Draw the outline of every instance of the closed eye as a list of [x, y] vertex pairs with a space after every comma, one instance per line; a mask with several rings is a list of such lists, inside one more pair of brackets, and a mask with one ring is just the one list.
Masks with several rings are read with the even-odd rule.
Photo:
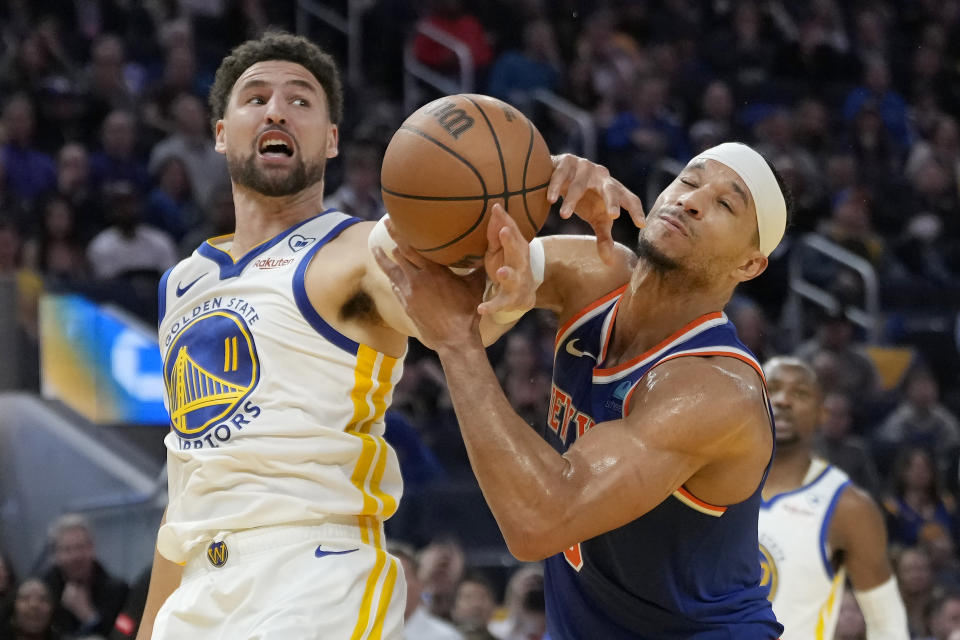
[[719, 202], [722, 206], [726, 208], [733, 214], [733, 210], [731, 206], [727, 201], [723, 200], [719, 200]]
[[689, 179], [681, 177], [683, 178], [680, 178], [680, 182], [688, 186], [695, 188], [698, 186], [689, 180]]

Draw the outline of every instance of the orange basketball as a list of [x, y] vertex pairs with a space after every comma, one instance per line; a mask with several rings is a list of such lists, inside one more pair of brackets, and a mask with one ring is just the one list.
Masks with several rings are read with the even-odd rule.
[[385, 153], [382, 167], [381, 182], [384, 203], [397, 232], [426, 258], [439, 263], [462, 268], [480, 265], [486, 249], [486, 229], [492, 206], [498, 202], [503, 204], [527, 240], [532, 239], [543, 225], [549, 210], [546, 192], [553, 169], [550, 153], [540, 133], [522, 113], [505, 102], [483, 95], [459, 94], [444, 97], [425, 105], [408, 117], [393, 137]]

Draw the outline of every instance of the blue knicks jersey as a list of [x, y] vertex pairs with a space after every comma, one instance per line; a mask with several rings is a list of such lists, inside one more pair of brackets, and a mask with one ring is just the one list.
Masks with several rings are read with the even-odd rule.
[[[547, 624], [551, 640], [619, 640], [623, 639], [680, 640], [777, 639], [782, 630], [760, 585], [761, 571], [758, 549], [758, 518], [762, 482], [753, 495], [741, 503], [725, 506], [707, 505], [682, 486], [649, 513], [621, 527], [581, 543], [546, 560], [545, 577]], [[721, 311], [700, 317], [643, 355], [612, 368], [598, 368], [605, 359], [623, 287], [598, 300], [567, 323], [558, 331], [550, 406], [543, 437], [561, 454], [595, 424], [622, 418], [628, 412], [630, 398], [643, 375], [659, 363], [682, 356], [730, 356], [748, 363], [763, 377], [758, 362], [737, 337], [733, 326]]]

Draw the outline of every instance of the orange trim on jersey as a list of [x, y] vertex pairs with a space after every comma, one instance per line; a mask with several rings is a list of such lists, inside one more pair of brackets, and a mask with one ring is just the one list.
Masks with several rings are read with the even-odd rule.
[[[595, 376], [600, 376], [613, 374], [624, 370], [634, 366], [668, 345], [690, 331], [703, 324], [710, 321], [722, 318], [723, 316], [722, 312], [718, 311], [706, 314], [694, 320], [650, 349], [626, 362], [610, 368], [597, 368], [593, 371]], [[615, 321], [615, 315], [611, 323]]]
[[716, 517], [722, 516], [728, 508], [725, 506], [718, 506], [707, 503], [697, 498], [682, 486], [675, 490], [672, 495], [688, 506], [702, 513]]
[[578, 312], [559, 328], [556, 335], [555, 344], [555, 349], [559, 347], [560, 341], [563, 335], [575, 322], [583, 317], [588, 313], [610, 300], [614, 297], [621, 294], [625, 291], [627, 285], [624, 285], [596, 300]]

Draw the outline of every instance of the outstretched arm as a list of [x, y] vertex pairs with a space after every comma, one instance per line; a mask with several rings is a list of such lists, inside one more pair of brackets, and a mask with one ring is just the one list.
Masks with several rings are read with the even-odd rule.
[[[559, 454], [514, 412], [498, 383], [479, 338], [478, 319], [474, 310], [483, 279], [460, 280], [434, 264], [415, 265], [399, 256], [394, 264], [381, 253], [379, 259], [425, 344], [436, 350], [442, 363], [472, 467], [512, 554], [523, 560], [540, 559], [629, 522], [651, 510], [698, 472], [737, 464], [736, 484], [726, 485], [722, 505], [747, 498], [759, 483], [771, 445], [758, 446], [758, 437], [770, 438], [756, 375], [737, 368], [738, 363], [721, 365], [704, 359], [684, 358], [661, 365], [633, 400], [633, 409], [626, 418], [591, 427], [564, 455]], [[443, 314], [432, 312], [442, 306]]]

